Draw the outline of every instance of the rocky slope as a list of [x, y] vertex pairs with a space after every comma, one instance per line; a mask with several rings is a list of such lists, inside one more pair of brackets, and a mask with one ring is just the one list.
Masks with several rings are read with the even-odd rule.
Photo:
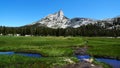
[[69, 20], [68, 18], [64, 16], [64, 14], [62, 10], [58, 11], [57, 13], [51, 14], [40, 20], [33, 24], [40, 23], [42, 25], [44, 25], [50, 28], [66, 28], [68, 26], [66, 25], [65, 24], [70, 21]]
[[111, 18], [102, 20], [95, 20], [88, 18], [76, 18], [70, 19], [65, 16], [64, 15], [63, 11], [61, 10], [53, 14], [51, 14], [34, 23], [29, 25], [30, 26], [42, 26], [56, 29], [59, 28], [65, 28], [70, 27], [77, 28], [83, 25], [94, 24], [96, 24], [107, 29], [111, 29], [117, 27], [115, 28], [120, 28], [120, 17]]

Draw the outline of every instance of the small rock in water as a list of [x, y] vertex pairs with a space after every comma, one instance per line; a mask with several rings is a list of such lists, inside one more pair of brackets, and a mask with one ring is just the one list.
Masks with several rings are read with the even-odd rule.
[[92, 64], [90, 65], [93, 67], [96, 65]]

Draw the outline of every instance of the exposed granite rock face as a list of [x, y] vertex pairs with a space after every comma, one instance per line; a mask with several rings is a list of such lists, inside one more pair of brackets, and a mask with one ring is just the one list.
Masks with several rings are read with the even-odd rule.
[[38, 26], [42, 26], [51, 28], [55, 29], [60, 28], [65, 28], [69, 27], [76, 28], [81, 27], [81, 26], [90, 24], [94, 25], [94, 24], [103, 28], [107, 29], [111, 29], [115, 28], [120, 29], [120, 16], [118, 17], [110, 18], [101, 20], [97, 20], [88, 18], [78, 18], [80, 17], [70, 19], [65, 16], [64, 15], [63, 11], [61, 10], [55, 13], [51, 14], [49, 14], [49, 15], [45, 17], [40, 20], [38, 20], [38, 21], [28, 25], [29, 27], [29, 25], [32, 26], [33, 25], [34, 27], [34, 25]]
[[37, 22], [37, 24], [40, 23], [40, 25], [38, 26], [45, 25], [45, 27], [54, 28], [54, 29], [61, 28], [73, 27], [74, 28], [81, 27], [79, 26], [86, 25], [92, 23], [92, 24], [96, 23], [96, 20], [94, 20], [87, 18], [76, 18], [70, 19], [65, 16], [64, 15], [63, 11], [61, 10], [53, 14], [50, 14], [44, 18], [43, 18], [40, 20], [32, 24], [35, 25]]
[[40, 23], [46, 25], [48, 27], [57, 29], [55, 28], [66, 28], [68, 26], [66, 25], [65, 24], [70, 21], [69, 20], [68, 18], [64, 16], [64, 14], [62, 10], [61, 10], [53, 14], [51, 14], [49, 15], [37, 22], [38, 23]]

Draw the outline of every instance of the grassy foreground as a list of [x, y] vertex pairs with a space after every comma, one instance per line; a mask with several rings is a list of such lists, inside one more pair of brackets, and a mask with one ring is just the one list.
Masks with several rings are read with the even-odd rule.
[[3, 51], [11, 51], [22, 52], [26, 52], [39, 53], [43, 55], [44, 56], [48, 57], [67, 56], [73, 55], [73, 50], [70, 48], [72, 47], [84, 45], [84, 40], [82, 38], [78, 37], [10, 37], [6, 36], [8, 37], [0, 37], [0, 50]]
[[88, 51], [89, 54], [93, 56], [104, 57], [111, 58], [115, 58], [120, 59], [120, 38], [107, 38], [93, 37], [88, 37], [84, 39], [88, 40], [88, 46], [90, 47]]
[[[0, 39], [0, 51], [8, 51], [23, 52], [38, 53], [45, 57], [41, 58], [33, 58], [22, 56], [14, 55], [10, 56], [4, 55], [0, 55], [0, 67], [5, 68], [50, 68], [57, 65], [61, 65], [61, 66], [66, 64], [70, 64], [71, 63], [78, 62], [78, 58], [77, 60], [76, 58], [73, 53], [74, 53], [73, 47], [78, 47], [86, 45], [86, 39], [88, 42], [87, 46], [88, 45], [90, 47], [88, 53], [92, 55], [103, 56], [109, 56], [116, 57], [120, 57], [120, 54], [117, 52], [120, 52], [119, 47], [120, 49], [120, 39], [112, 39], [104, 38], [82, 37], [84, 38], [80, 37], [16, 37], [4, 36], [6, 37], [1, 36]], [[71, 59], [69, 60], [73, 61], [73, 62], [67, 61], [65, 60], [67, 59]]]
[[41, 58], [33, 58], [21, 56], [15, 55], [10, 56], [2, 55], [0, 57], [0, 67], [5, 68], [50, 68], [54, 66], [62, 66], [66, 64], [70, 64], [71, 62], [67, 61], [67, 59], [71, 59], [69, 60], [74, 61], [72, 63], [77, 62], [78, 62], [78, 59], [73, 55], [74, 49], [73, 51], [72, 47], [80, 46], [84, 45], [84, 40], [82, 38], [78, 37], [12, 37], [4, 36], [6, 37], [1, 36], [0, 39], [0, 51], [8, 51], [23, 52], [38, 53], [42, 55], [43, 56], [45, 57]]

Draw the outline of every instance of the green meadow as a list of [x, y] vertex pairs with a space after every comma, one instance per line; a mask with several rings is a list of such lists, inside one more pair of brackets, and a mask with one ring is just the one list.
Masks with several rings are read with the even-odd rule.
[[[44, 57], [40, 58], [35, 58], [23, 56], [17, 55], [10, 55], [12, 56], [6, 55], [0, 55], [0, 67], [5, 68], [53, 68], [57, 65], [62, 66], [66, 64], [70, 64], [72, 63], [64, 60], [69, 59], [74, 62], [71, 62], [74, 63], [79, 62], [79, 60], [75, 57], [74, 52], [76, 50], [72, 49], [75, 47], [79, 47], [88, 46], [88, 54], [92, 55], [93, 56], [99, 56], [104, 57], [108, 56], [109, 57], [120, 58], [120, 53], [119, 55], [120, 49], [120, 39], [114, 38], [108, 38], [90, 37], [50, 37], [52, 36], [46, 37], [21, 37], [5, 36], [1, 36], [0, 39], [0, 51], [9, 51], [20, 52], [37, 53], [42, 55]], [[85, 42], [88, 41], [87, 43]], [[107, 68], [106, 66], [105, 68]]]
[[43, 55], [43, 56], [50, 57], [65, 56], [69, 56], [71, 55], [72, 57], [73, 53], [73, 49], [72, 51], [71, 47], [84, 45], [84, 40], [82, 38], [78, 37], [10, 37], [6, 36], [8, 37], [1, 37], [0, 40], [0, 50], [3, 51], [9, 51], [22, 52], [26, 52], [39, 53]]
[[87, 37], [86, 39], [88, 40], [88, 44], [87, 45], [91, 48], [88, 49], [88, 53], [93, 56], [103, 57], [107, 58], [105, 57], [109, 58], [113, 58], [120, 59], [120, 38], [106, 38], [102, 37], [104, 38], [96, 37]]
[[74, 49], [73, 51], [72, 47], [81, 46], [85, 45], [84, 44], [84, 40], [82, 38], [78, 37], [19, 37], [5, 36], [1, 36], [0, 39], [0, 51], [9, 51], [20, 52], [37, 53], [42, 55], [44, 57], [40, 58], [36, 58], [28, 57], [17, 55], [10, 55], [12, 56], [4, 55], [0, 55], [0, 67], [5, 68], [52, 68], [57, 65], [62, 66], [66, 64], [70, 64], [70, 62], [64, 60], [68, 59], [72, 60], [75, 64], [75, 62], [79, 62], [79, 61], [74, 55]]

